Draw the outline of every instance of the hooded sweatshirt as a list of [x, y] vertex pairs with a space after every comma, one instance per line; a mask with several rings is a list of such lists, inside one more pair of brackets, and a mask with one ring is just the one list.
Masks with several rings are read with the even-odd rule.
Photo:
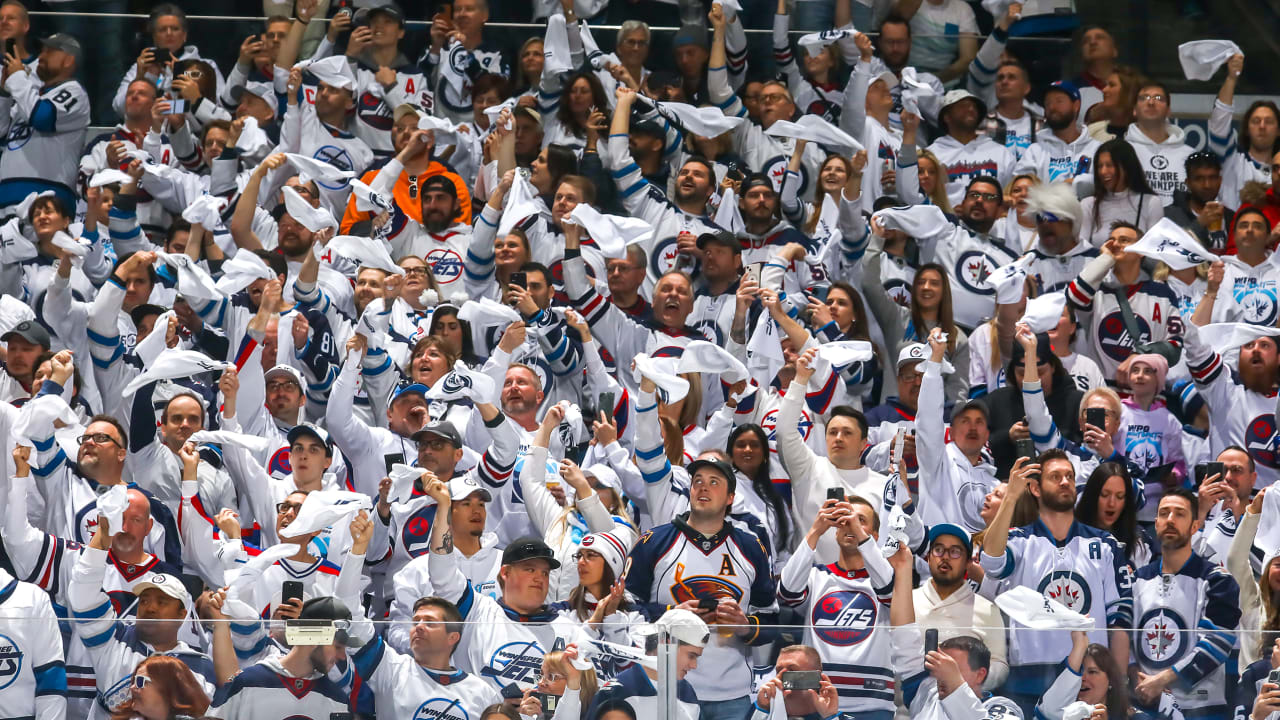
[[1124, 139], [1132, 145], [1144, 169], [1148, 183], [1166, 206], [1172, 202], [1174, 190], [1185, 190], [1185, 161], [1194, 149], [1185, 143], [1185, 132], [1180, 128], [1170, 123], [1166, 127], [1169, 136], [1161, 143], [1157, 143], [1142, 132], [1136, 122], [1129, 126]]

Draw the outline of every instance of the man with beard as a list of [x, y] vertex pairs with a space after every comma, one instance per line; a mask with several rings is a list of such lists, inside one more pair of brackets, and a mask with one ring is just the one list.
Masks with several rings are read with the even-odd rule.
[[[456, 187], [445, 175], [435, 175], [422, 180], [418, 192], [421, 197], [421, 215], [424, 221], [421, 225], [411, 220], [404, 220], [406, 226], [391, 243], [391, 256], [398, 260], [408, 256], [423, 257], [431, 267], [437, 286], [444, 297], [450, 297], [463, 290], [464, 258], [471, 240], [472, 227], [458, 221], [459, 203]], [[412, 139], [406, 149], [427, 141], [423, 133]], [[373, 188], [380, 192], [388, 191], [376, 177]]]
[[770, 177], [762, 173], [756, 173], [749, 176], [741, 186], [738, 206], [745, 226], [744, 239], [748, 242], [742, 254], [742, 264], [747, 265], [770, 260], [774, 250], [789, 243], [798, 243], [805, 246], [809, 245], [808, 238], [781, 218], [780, 197]]
[[[280, 717], [334, 718], [348, 715], [350, 697], [342, 687], [329, 678], [328, 674], [338, 660], [346, 656], [347, 648], [359, 644], [343, 627], [354, 618], [344, 602], [335, 597], [313, 597], [303, 605], [297, 620], [306, 622], [312, 634], [323, 628], [326, 636], [317, 639], [329, 639], [328, 631], [332, 631], [332, 641], [292, 645], [284, 655], [274, 655], [246, 667], [218, 689], [204, 717], [228, 720], [255, 720]], [[215, 607], [209, 614], [215, 621], [214, 634], [216, 644], [220, 637], [231, 653], [227, 616]], [[353, 528], [371, 526], [368, 518], [358, 518], [352, 521]]]
[[[1122, 549], [1111, 533], [1084, 525], [1074, 520], [1076, 469], [1064, 451], [1055, 448], [1043, 452], [1034, 463], [1021, 457], [1012, 468], [1005, 498], [987, 530], [979, 560], [989, 579], [1003, 580], [1002, 587], [1026, 586], [1094, 620], [1094, 629], [1088, 631], [1091, 642], [1109, 645], [1111, 655], [1118, 667], [1129, 667], [1129, 634], [1134, 619], [1131, 572]], [[1017, 625], [1010, 628], [1010, 674], [1003, 691], [1029, 715], [1043, 693], [1059, 674], [1061, 660], [1073, 645], [1068, 630], [1040, 631]], [[1010, 521], [1024, 491], [1029, 490], [1038, 501], [1038, 518], [1033, 524], [1010, 530]]]
[[1273, 242], [1271, 221], [1257, 206], [1245, 205], [1233, 217], [1236, 254], [1215, 261], [1210, 268], [1206, 290], [1193, 316], [1193, 321], [1202, 325], [1206, 323], [1241, 322], [1267, 327], [1274, 327], [1280, 314], [1280, 285], [1277, 281], [1278, 269], [1269, 245]]
[[1277, 407], [1276, 394], [1278, 374], [1280, 370], [1280, 342], [1275, 335], [1255, 338], [1243, 344], [1238, 350], [1238, 369], [1233, 373], [1217, 350], [1201, 339], [1196, 325], [1188, 324], [1184, 337], [1186, 361], [1200, 395], [1207, 405], [1213, 421], [1210, 426], [1210, 448], [1222, 448], [1237, 445], [1245, 448], [1257, 465], [1257, 488], [1267, 487], [1280, 478], [1280, 458], [1276, 455], [1280, 438], [1274, 432]]
[[1045, 120], [1051, 133], [1041, 132], [1016, 165], [1014, 174], [1033, 173], [1043, 183], [1060, 181], [1073, 184], [1078, 196], [1091, 195], [1093, 173], [1092, 162], [1100, 143], [1082, 128], [1079, 119], [1081, 100], [1079, 91], [1071, 82], [1059, 80], [1054, 82], [1046, 89], [1044, 98]]
[[1078, 240], [1078, 232], [1083, 222], [1083, 212], [1076, 191], [1068, 182], [1041, 183], [1034, 185], [1029, 191], [1027, 201], [1028, 212], [1033, 213], [1036, 220], [1037, 242], [1030, 252], [1032, 258], [1026, 267], [1028, 277], [1034, 278], [1041, 294], [1061, 291], [1077, 276], [1087, 262], [1099, 254], [1097, 249]]
[[0, 216], [7, 217], [16, 214], [16, 206], [30, 193], [52, 190], [65, 207], [76, 208], [75, 181], [78, 167], [76, 149], [83, 147], [90, 116], [89, 98], [83, 86], [75, 79], [81, 51], [79, 42], [71, 35], [59, 33], [43, 39], [35, 77], [27, 72], [21, 59], [13, 55], [6, 56], [2, 72], [4, 93], [0, 98], [0, 133], [7, 136], [8, 146], [0, 159]]
[[986, 108], [982, 101], [966, 90], [950, 90], [943, 98], [939, 112], [939, 123], [945, 134], [927, 147], [947, 169], [947, 193], [953, 206], [958, 206], [964, 201], [968, 183], [979, 177], [996, 177], [1000, 189], [1012, 178], [1015, 161], [1013, 152], [1007, 147], [978, 132], [980, 124], [986, 115]]
[[[745, 327], [747, 305], [751, 298], [744, 294], [741, 303], [736, 300], [744, 264], [742, 243], [732, 233], [719, 231], [700, 234], [697, 241], [697, 248], [701, 261], [696, 297], [689, 323], [700, 330], [708, 341], [723, 346], [730, 337], [736, 314]], [[771, 221], [783, 226], [783, 230], [774, 236], [780, 245], [788, 242], [787, 231], [798, 232], [776, 218], [778, 195], [764, 176], [753, 176], [758, 180], [749, 193], [754, 196], [749, 200], [745, 196], [742, 203], [754, 206], [744, 216], [761, 214], [767, 210]], [[748, 229], [752, 221], [747, 221]]]
[[[112, 486], [125, 485], [131, 489], [138, 487], [133, 483], [124, 483], [123, 476], [129, 444], [127, 429], [116, 417], [98, 415], [91, 419], [81, 437], [76, 461], [72, 464], [56, 440], [52, 425], [31, 428], [42, 482], [39, 487], [45, 500], [46, 532], [76, 542], [86, 542], [96, 527], [99, 494]], [[179, 534], [170, 508], [144, 491], [154, 523], [145, 533], [145, 550], [163, 557], [165, 561], [180, 569], [182, 564]], [[70, 351], [62, 351], [52, 358], [53, 374], [42, 383], [38, 396], [61, 395], [73, 372]]]
[[[377, 232], [384, 233], [388, 240], [394, 242], [398, 234], [406, 228], [405, 217], [421, 224], [423, 206], [418, 200], [422, 185], [429, 179], [438, 175], [447, 178], [455, 188], [458, 207], [456, 222], [469, 225], [472, 221], [470, 192], [467, 184], [458, 173], [434, 157], [435, 145], [434, 131], [423, 131], [418, 128], [418, 120], [425, 112], [417, 105], [405, 103], [393, 110], [394, 123], [390, 132], [393, 149], [396, 154], [380, 168], [366, 172], [361, 180], [372, 187], [380, 179], [379, 192], [394, 204], [393, 217]], [[360, 234], [353, 231], [355, 224], [371, 220], [379, 214], [380, 210], [360, 211], [356, 208], [357, 198], [353, 195], [346, 205], [345, 214], [341, 219], [340, 234]], [[452, 215], [449, 219], [451, 224], [455, 219]]]
[[104, 589], [108, 568], [114, 564], [112, 559], [114, 539], [106, 517], [101, 516], [93, 539], [80, 554], [67, 589], [67, 598], [76, 637], [83, 642], [97, 679], [97, 700], [88, 718], [105, 720], [130, 697], [134, 669], [140, 661], [153, 655], [166, 655], [178, 658], [188, 667], [207, 696], [211, 696], [216, 685], [211, 658], [179, 639], [179, 633], [193, 607], [193, 600], [177, 574], [150, 572], [131, 588], [136, 597], [136, 623], [119, 623], [120, 612]]
[[[900, 80], [903, 70], [907, 68], [912, 44], [912, 34], [909, 22], [898, 15], [892, 14], [881, 23], [879, 30], [878, 49], [879, 56], [873, 59], [870, 69], [871, 77], [877, 77], [883, 72], [887, 70]], [[901, 83], [894, 83], [890, 88], [893, 100], [890, 122], [893, 129], [901, 131], [902, 87]], [[945, 91], [943, 84], [934, 74], [916, 70], [917, 81], [929, 85], [937, 96], [942, 96]], [[926, 112], [925, 119], [932, 123], [936, 122], [936, 116]]]
[[970, 583], [968, 576], [972, 554], [972, 544], [969, 534], [954, 524], [944, 523], [930, 527], [925, 547], [930, 578], [912, 592], [917, 620], [922, 629], [938, 629], [940, 642], [966, 635], [980, 639], [992, 654], [985, 688], [999, 688], [1009, 674], [1004, 621], [1000, 611], [991, 601], [977, 594]]
[[1179, 707], [1190, 716], [1221, 718], [1230, 716], [1226, 698], [1226, 660], [1236, 646], [1236, 631], [1240, 622], [1239, 585], [1223, 567], [1208, 561], [1193, 551], [1191, 541], [1199, 525], [1197, 499], [1191, 491], [1181, 487], [1167, 490], [1158, 504], [1155, 527], [1162, 555], [1136, 572], [1133, 589], [1134, 647], [1137, 682], [1133, 691], [1140, 706], [1155, 708], [1163, 692], [1171, 692]]

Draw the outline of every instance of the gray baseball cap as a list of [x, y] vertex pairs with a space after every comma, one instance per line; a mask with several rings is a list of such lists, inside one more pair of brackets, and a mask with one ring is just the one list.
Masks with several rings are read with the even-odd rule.
[[82, 53], [80, 43], [75, 37], [67, 33], [56, 33], [43, 39], [41, 44], [45, 48], [51, 48], [63, 51], [74, 56], [78, 61]]

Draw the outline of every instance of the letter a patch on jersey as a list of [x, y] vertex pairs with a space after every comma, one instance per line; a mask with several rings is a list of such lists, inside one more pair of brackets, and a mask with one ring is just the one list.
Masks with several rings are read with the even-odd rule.
[[730, 557], [728, 553], [724, 553], [721, 567], [718, 574], [722, 576], [736, 576]]

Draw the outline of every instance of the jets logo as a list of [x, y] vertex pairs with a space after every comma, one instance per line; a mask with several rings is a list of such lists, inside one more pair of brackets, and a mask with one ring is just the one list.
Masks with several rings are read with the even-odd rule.
[[273, 477], [282, 478], [292, 473], [290, 457], [290, 449], [287, 445], [276, 450], [269, 459], [267, 464], [267, 468], [269, 472]]
[[[1104, 354], [1109, 358], [1117, 362], [1121, 362], [1129, 356], [1133, 351], [1135, 339], [1131, 338], [1125, 326], [1123, 318], [1120, 312], [1116, 310], [1105, 316], [1099, 324], [1098, 342]], [[1150, 328], [1145, 319], [1135, 313], [1135, 318], [1139, 331], [1143, 337], [1149, 336]]]
[[18, 122], [11, 129], [7, 139], [7, 150], [14, 151], [20, 149], [30, 140], [32, 133], [32, 129], [30, 125], [24, 122]]
[[494, 679], [501, 687], [514, 682], [533, 682], [540, 672], [545, 651], [534, 641], [519, 641], [505, 644], [494, 651], [487, 665], [482, 671], [481, 675]]
[[426, 262], [431, 266], [433, 274], [438, 283], [449, 284], [459, 279], [463, 271], [463, 261], [457, 252], [447, 248], [438, 248], [430, 251], [425, 258]]
[[442, 388], [445, 394], [451, 394], [459, 393], [473, 386], [470, 378], [464, 375], [454, 372], [444, 376]]
[[433, 698], [421, 704], [414, 713], [413, 720], [469, 720], [469, 715], [457, 699], [439, 698]]
[[[766, 433], [768, 439], [772, 444], [776, 439], [776, 426], [778, 411], [776, 408], [766, 413], [760, 423], [761, 427]], [[798, 422], [797, 427], [803, 439], [807, 441], [813, 428], [813, 421], [807, 410], [802, 410], [800, 418]]]
[[1246, 426], [1245, 437], [1245, 446], [1256, 463], [1272, 468], [1280, 468], [1280, 460], [1277, 456], [1277, 440], [1280, 440], [1276, 434], [1276, 419], [1274, 414], [1265, 414], [1254, 417]]
[[[650, 272], [657, 276], [661, 276], [674, 268], [678, 257], [676, 237], [669, 237], [657, 242], [650, 254]], [[691, 229], [690, 232], [696, 232], [696, 229]]]
[[1091, 604], [1091, 594], [1088, 584], [1082, 576], [1072, 571], [1059, 570], [1052, 572], [1043, 579], [1037, 590], [1047, 598], [1054, 600], [1071, 610], [1088, 615]]
[[704, 337], [708, 341], [723, 346], [724, 342], [723, 331], [715, 319], [707, 319], [698, 322], [694, 326]]
[[894, 278], [883, 283], [887, 295], [899, 306], [909, 308], [911, 301], [911, 284], [903, 280]]
[[842, 590], [826, 594], [814, 604], [811, 617], [814, 634], [821, 640], [831, 645], [846, 647], [859, 644], [867, 639], [876, 628], [877, 609], [875, 600], [865, 592], [850, 590]]
[[408, 555], [415, 558], [428, 553], [432, 526], [437, 507], [434, 503], [419, 509], [405, 519], [401, 532], [401, 538], [404, 549]]
[[0, 635], [0, 690], [5, 689], [17, 679], [23, 664], [24, 654], [15, 641], [4, 635]]
[[[770, 178], [775, 192], [779, 192], [789, 164], [789, 156], [778, 155], [763, 164], [765, 174]], [[798, 171], [800, 184], [798, 190], [798, 195], [803, 196], [808, 188], [809, 180], [809, 172], [803, 162]]]
[[1172, 252], [1181, 255], [1189, 262], [1195, 264], [1200, 264], [1208, 261], [1208, 258], [1182, 245], [1167, 238], [1163, 238], [1159, 242], [1154, 251], [1155, 253]]
[[988, 279], [998, 267], [983, 251], [970, 250], [963, 253], [957, 258], [953, 270], [953, 275], [964, 288], [975, 294], [987, 296], [994, 295], [995, 289], [988, 286]]
[[1166, 608], [1156, 608], [1144, 614], [1138, 624], [1137, 641], [1138, 648], [1147, 664], [1157, 669], [1162, 669], [1170, 666], [1182, 656], [1189, 640], [1186, 622], [1173, 610]]
[[[313, 158], [331, 165], [340, 170], [349, 171], [354, 169], [354, 163], [349, 153], [342, 147], [331, 145], [324, 145], [315, 151]], [[321, 187], [330, 190], [341, 190], [348, 186], [348, 182], [344, 180], [331, 184], [327, 184], [318, 178], [314, 181]]]
[[1277, 299], [1275, 285], [1271, 283], [1264, 285], [1259, 284], [1253, 279], [1245, 281], [1237, 281], [1236, 286], [1233, 290], [1233, 297], [1242, 310], [1244, 322], [1257, 325], [1271, 326], [1275, 324], [1277, 313]]

